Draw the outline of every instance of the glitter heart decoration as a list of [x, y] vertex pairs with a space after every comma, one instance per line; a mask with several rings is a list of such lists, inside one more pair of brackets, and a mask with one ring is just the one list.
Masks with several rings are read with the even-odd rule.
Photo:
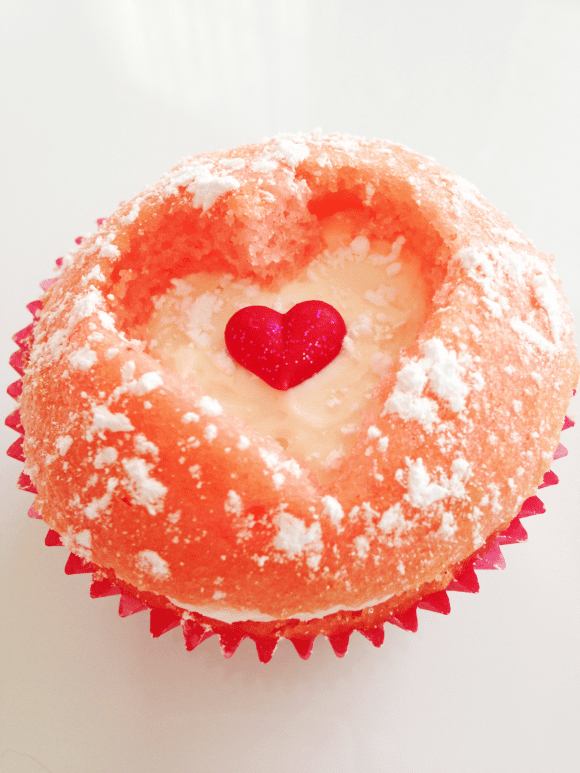
[[229, 320], [225, 329], [225, 342], [229, 353], [235, 361], [274, 388], [280, 390], [288, 390], [316, 374], [332, 361], [340, 352], [346, 332], [346, 326], [340, 313], [331, 305], [322, 301], [311, 300], [298, 303], [284, 314], [264, 306], [249, 306], [239, 310]]

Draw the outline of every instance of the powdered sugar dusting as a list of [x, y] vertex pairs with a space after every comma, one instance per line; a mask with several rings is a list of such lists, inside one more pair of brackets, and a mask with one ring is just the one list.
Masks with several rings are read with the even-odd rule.
[[380, 519], [377, 524], [378, 529], [385, 533], [390, 533], [404, 526], [404, 514], [400, 501], [383, 512]]
[[133, 389], [134, 393], [138, 395], [143, 395], [148, 393], [163, 386], [163, 380], [161, 374], [157, 372], [146, 372], [139, 379], [136, 386]]
[[136, 564], [139, 570], [150, 575], [155, 579], [165, 580], [170, 576], [170, 572], [168, 562], [163, 559], [156, 551], [150, 550], [141, 550], [136, 557]]
[[207, 416], [214, 417], [221, 415], [223, 413], [223, 409], [221, 405], [218, 400], [209, 396], [203, 396], [198, 403], [201, 413]]
[[229, 490], [227, 496], [226, 500], [224, 504], [224, 509], [226, 513], [240, 517], [243, 513], [243, 505], [241, 496], [237, 492], [233, 490]]
[[284, 160], [287, 164], [293, 168], [298, 164], [306, 159], [310, 154], [309, 148], [303, 142], [287, 139], [277, 139], [276, 148], [272, 154], [274, 157], [278, 157]]
[[106, 446], [99, 450], [95, 456], [93, 462], [95, 469], [101, 469], [116, 462], [118, 456], [118, 452], [116, 448], [111, 446]]
[[97, 353], [91, 349], [89, 345], [86, 345], [72, 352], [68, 359], [71, 368], [83, 371], [88, 371], [94, 366], [97, 361]]
[[92, 557], [92, 535], [89, 529], [85, 529], [78, 531], [74, 531], [70, 526], [66, 532], [61, 533], [60, 537], [63, 544], [69, 551], [83, 558], [87, 561], [91, 561]]
[[246, 436], [242, 435], [241, 435], [237, 444], [237, 448], [242, 451], [243, 451], [250, 447], [251, 444], [249, 440]]
[[418, 421], [426, 431], [431, 432], [434, 426], [439, 420], [437, 403], [431, 398], [423, 395], [424, 388], [429, 388], [452, 412], [459, 413], [466, 407], [466, 399], [471, 389], [465, 380], [466, 366], [461, 363], [456, 351], [452, 349], [447, 349], [440, 339], [432, 338], [423, 344], [424, 358], [407, 360], [397, 375], [397, 384], [391, 396], [386, 400], [382, 415], [389, 413], [396, 413], [406, 421], [413, 420]]
[[306, 562], [311, 569], [317, 569], [319, 564], [323, 547], [321, 540], [321, 530], [320, 523], [315, 522], [308, 528], [302, 519], [297, 518], [285, 510], [286, 505], [282, 505], [273, 518], [273, 523], [277, 529], [277, 533], [273, 541], [274, 548], [293, 560], [304, 553], [306, 557]]
[[551, 353], [555, 350], [555, 345], [529, 324], [517, 318], [512, 318], [509, 323], [511, 328], [517, 333], [526, 341], [530, 343], [544, 353]]
[[216, 201], [226, 193], [237, 190], [240, 186], [240, 182], [233, 176], [213, 171], [209, 164], [192, 164], [186, 163], [173, 172], [169, 174], [164, 188], [166, 196], [178, 193], [178, 187], [186, 187], [188, 192], [193, 193], [193, 207], [202, 209], [204, 213], [212, 208]]
[[146, 508], [150, 515], [154, 515], [160, 512], [163, 508], [165, 496], [167, 492], [167, 487], [159, 481], [152, 477], [149, 472], [154, 467], [143, 459], [138, 457], [127, 459], [122, 460], [123, 467], [127, 475], [126, 484], [136, 504], [140, 505]]
[[114, 413], [109, 410], [106, 405], [95, 405], [93, 408], [93, 415], [92, 430], [107, 430], [113, 432], [127, 432], [132, 431], [135, 429], [126, 415], [120, 412]]
[[[407, 492], [403, 498], [410, 503], [412, 507], [422, 509], [428, 508], [435, 503], [446, 498], [463, 499], [467, 497], [465, 483], [471, 475], [471, 466], [465, 459], [458, 457], [452, 462], [450, 478], [441, 472], [439, 483], [432, 479], [421, 458], [406, 460], [408, 471], [406, 482]], [[405, 478], [403, 470], [398, 470], [395, 477], [401, 484], [405, 486]]]
[[553, 283], [545, 270], [540, 273], [533, 276], [532, 282], [536, 298], [545, 311], [550, 322], [552, 334], [556, 345], [560, 343], [562, 328], [562, 322], [558, 297]]
[[70, 448], [73, 442], [73, 438], [69, 435], [65, 435], [57, 438], [55, 444], [57, 450], [60, 456], [64, 456]]
[[323, 513], [329, 516], [330, 520], [338, 529], [339, 528], [344, 517], [344, 512], [341, 504], [336, 498], [330, 495], [326, 495], [322, 497], [323, 508], [324, 506]]

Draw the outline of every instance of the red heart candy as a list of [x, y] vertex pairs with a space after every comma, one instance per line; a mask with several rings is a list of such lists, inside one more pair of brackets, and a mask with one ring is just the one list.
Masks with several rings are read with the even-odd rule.
[[234, 360], [276, 389], [286, 390], [301, 383], [316, 374], [333, 360], [340, 351], [347, 328], [340, 313], [329, 304], [321, 301], [312, 300], [299, 303], [283, 314], [264, 306], [248, 306], [236, 312], [227, 323], [225, 331], [225, 341], [227, 349]]

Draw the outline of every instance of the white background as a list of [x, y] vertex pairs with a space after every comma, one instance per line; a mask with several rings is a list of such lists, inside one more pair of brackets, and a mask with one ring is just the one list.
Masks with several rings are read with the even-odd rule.
[[[4, 0], [0, 3], [1, 363], [14, 351], [9, 336], [30, 321], [24, 305], [38, 295], [38, 281], [50, 275], [54, 259], [72, 247], [73, 239], [188, 154], [255, 141], [278, 132], [314, 129], [393, 139], [434, 158], [471, 181], [545, 251], [554, 252], [576, 318], [580, 320], [580, 136], [580, 3], [576, 0], [357, 0]], [[580, 432], [577, 427], [562, 437], [572, 454], [554, 465], [563, 482], [543, 493], [548, 513], [525, 520], [530, 542], [504, 548], [508, 566], [504, 572], [480, 572], [480, 596], [452, 593], [449, 617], [419, 611], [419, 633], [410, 634], [388, 625], [382, 650], [355, 634], [345, 659], [336, 659], [327, 641], [318, 638], [310, 661], [301, 662], [290, 643], [282, 642], [269, 665], [259, 664], [253, 644], [246, 640], [230, 661], [224, 659], [214, 638], [187, 654], [177, 630], [152, 641], [145, 613], [123, 620], [116, 616], [117, 598], [88, 599], [89, 576], [64, 576], [65, 549], [44, 547], [45, 526], [25, 516], [33, 496], [15, 490], [20, 463], [1, 458], [0, 773], [316, 772], [329, 773], [565, 773], [579, 770], [580, 673], [579, 657]], [[4, 385], [17, 378], [7, 365], [1, 365]], [[17, 436], [2, 426], [2, 448]], [[3, 396], [2, 415], [13, 410], [13, 401]]]

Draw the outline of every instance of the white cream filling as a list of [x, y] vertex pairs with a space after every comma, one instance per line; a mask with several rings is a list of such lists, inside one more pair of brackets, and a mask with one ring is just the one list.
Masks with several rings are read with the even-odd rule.
[[[229, 624], [248, 621], [257, 622], [271, 622], [278, 618], [253, 610], [237, 609], [218, 606], [197, 606], [188, 604], [172, 598], [168, 597], [171, 602], [182, 609], [200, 614]], [[314, 619], [318, 619], [342, 611], [357, 611], [378, 605], [390, 599], [395, 594], [389, 594], [379, 599], [375, 599], [355, 607], [351, 607], [343, 605], [337, 605], [331, 608], [311, 613], [293, 613], [285, 619], [296, 619], [306, 622]]]
[[[312, 261], [302, 273], [276, 290], [246, 280], [236, 281], [233, 277], [200, 272], [172, 282], [173, 286], [166, 294], [155, 299], [155, 310], [146, 330], [151, 353], [170, 369], [197, 382], [205, 393], [217, 399], [226, 412], [243, 418], [263, 434], [277, 439], [288, 455], [308, 464], [324, 482], [338, 468], [355, 442], [365, 415], [378, 415], [380, 408], [373, 399], [373, 390], [395, 362], [400, 349], [412, 343], [427, 312], [428, 296], [418, 257], [409, 250], [402, 235], [393, 242], [371, 241], [357, 231], [348, 217], [341, 213], [326, 219], [323, 227], [327, 249]], [[225, 348], [224, 331], [228, 320], [238, 309], [251, 305], [264, 305], [285, 313], [298, 302], [315, 299], [330, 303], [343, 315], [348, 331], [340, 354], [319, 373], [287, 392], [274, 389], [235, 362]]]

